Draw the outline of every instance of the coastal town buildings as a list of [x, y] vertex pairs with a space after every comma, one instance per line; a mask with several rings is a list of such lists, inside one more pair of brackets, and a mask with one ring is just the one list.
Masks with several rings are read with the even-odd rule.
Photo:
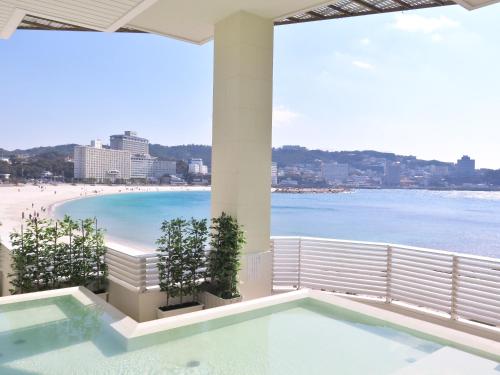
[[188, 173], [192, 174], [196, 174], [207, 175], [208, 173], [208, 166], [204, 165], [203, 160], [204, 159], [198, 158], [193, 158], [189, 160], [188, 169]]
[[432, 176], [441, 177], [448, 176], [449, 174], [449, 167], [445, 165], [431, 165], [430, 168], [430, 172]]
[[384, 178], [384, 184], [387, 186], [392, 187], [390, 186], [395, 187], [400, 186], [401, 180], [401, 163], [398, 162], [394, 163], [388, 162], [386, 164]]
[[[296, 146], [286, 146], [273, 149], [273, 159], [280, 161], [276, 172], [278, 186], [286, 186], [311, 187], [318, 188], [333, 185], [351, 188], [420, 188], [453, 189], [469, 188], [478, 189], [496, 189], [500, 185], [493, 170], [475, 170], [475, 161], [466, 156], [462, 157], [457, 163], [443, 162], [435, 160], [429, 161], [418, 159], [414, 156], [405, 156], [393, 154], [368, 151], [348, 151], [328, 152], [316, 150], [310, 150]], [[311, 159], [311, 154], [323, 157], [323, 161], [319, 158], [309, 162], [295, 162]]]
[[338, 163], [334, 162], [332, 163], [326, 163], [322, 165], [322, 175], [327, 184], [337, 184], [345, 182], [349, 175], [349, 165], [344, 163]]
[[99, 182], [136, 179], [145, 180], [153, 179], [158, 180], [165, 176], [176, 174], [176, 161], [171, 161], [161, 160], [149, 154], [149, 140], [137, 136], [137, 132], [125, 131], [124, 134], [110, 136], [110, 148], [104, 148], [101, 140], [92, 140], [90, 146], [79, 146], [75, 147], [74, 161], [74, 178], [80, 180], [91, 180]]
[[468, 155], [463, 155], [461, 159], [457, 160], [456, 169], [457, 175], [460, 177], [471, 177], [474, 175], [475, 171], [475, 160], [471, 159]]

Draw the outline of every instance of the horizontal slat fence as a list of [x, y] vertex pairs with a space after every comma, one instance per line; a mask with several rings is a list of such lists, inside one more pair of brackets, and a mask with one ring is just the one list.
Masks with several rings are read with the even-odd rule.
[[[398, 302], [428, 309], [447, 314], [453, 319], [459, 318], [500, 327], [500, 259], [487, 258], [457, 253], [388, 244], [335, 240], [331, 239], [302, 237], [273, 237], [270, 242], [273, 253], [273, 291], [277, 292], [302, 288], [308, 288], [382, 299], [388, 302]], [[127, 287], [141, 292], [158, 287], [157, 253], [132, 255], [109, 248], [106, 257], [110, 279]]]
[[387, 298], [391, 300], [397, 300], [447, 313], [451, 315], [452, 309], [452, 287], [453, 255], [450, 253], [441, 253], [426, 251], [399, 246], [391, 246], [392, 254], [391, 271], [389, 275], [391, 288], [390, 294]]
[[308, 288], [368, 297], [377, 297], [388, 302], [399, 302], [447, 314], [453, 319], [459, 318], [500, 327], [500, 259], [495, 259], [442, 251], [388, 244], [347, 241], [319, 238], [299, 237], [273, 237], [270, 242], [274, 253], [273, 270], [273, 288], [274, 292], [303, 288]]
[[461, 317], [468, 319], [486, 323], [500, 327], [500, 261], [491, 259], [476, 258], [469, 256], [458, 256], [457, 273], [457, 282], [458, 286], [457, 291], [456, 314]]
[[[108, 266], [109, 275], [109, 279], [118, 283], [128, 288], [142, 292], [151, 289], [155, 289], [159, 287], [159, 277], [157, 265], [158, 261], [158, 257], [157, 253], [150, 253], [130, 254], [114, 249], [108, 247], [105, 259]], [[209, 251], [207, 248], [205, 256], [208, 256]], [[199, 269], [202, 271], [205, 269]]]
[[271, 246], [273, 253], [273, 289], [285, 288], [296, 289], [300, 287], [300, 270], [299, 266], [300, 262], [299, 256], [300, 242], [300, 238], [286, 237], [280, 237], [279, 240], [273, 239], [271, 241]]
[[108, 266], [109, 279], [130, 288], [141, 292], [151, 287], [157, 286], [159, 283], [157, 265], [157, 257], [156, 253], [132, 255], [114, 249], [108, 248], [105, 259]]
[[352, 245], [348, 242], [301, 238], [300, 256], [301, 286], [314, 289], [326, 289], [338, 292], [376, 296], [385, 293], [387, 285], [386, 271], [387, 267], [387, 255], [384, 247], [379, 245], [363, 244]]

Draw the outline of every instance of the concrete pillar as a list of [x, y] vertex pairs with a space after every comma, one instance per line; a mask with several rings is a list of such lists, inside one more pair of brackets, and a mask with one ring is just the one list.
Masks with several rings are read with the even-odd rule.
[[271, 294], [271, 266], [272, 258], [269, 251], [270, 235], [270, 200], [272, 129], [273, 41], [273, 21], [245, 12], [239, 12], [222, 20], [215, 25], [214, 52], [214, 85], [212, 159], [212, 216], [218, 216], [221, 212], [225, 212], [237, 218], [244, 227], [247, 243], [244, 250], [243, 267], [240, 276], [240, 290], [245, 300]]

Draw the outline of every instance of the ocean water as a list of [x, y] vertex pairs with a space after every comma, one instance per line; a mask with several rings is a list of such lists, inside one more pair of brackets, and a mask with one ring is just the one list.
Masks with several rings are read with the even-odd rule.
[[[272, 194], [272, 235], [299, 235], [354, 240], [385, 242], [470, 253], [487, 256], [500, 257], [500, 192], [476, 192], [405, 190], [357, 190], [349, 193], [335, 194]], [[102, 196], [72, 201], [57, 207], [56, 216], [67, 214], [77, 218], [96, 217], [101, 227], [106, 228], [107, 237], [124, 240], [139, 247], [153, 249], [162, 220], [177, 217], [210, 217], [210, 192], [152, 192]]]

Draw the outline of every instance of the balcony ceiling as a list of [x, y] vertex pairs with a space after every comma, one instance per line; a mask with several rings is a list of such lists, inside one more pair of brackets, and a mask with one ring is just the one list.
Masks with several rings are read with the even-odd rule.
[[145, 32], [168, 36], [200, 44], [212, 39], [214, 31], [214, 24], [233, 13], [242, 10], [275, 20], [276, 25], [297, 23], [358, 16], [458, 4], [470, 10], [496, 2], [500, 0], [343, 0], [332, 1], [304, 0], [111, 0], [0, 0], [0, 38], [8, 38], [18, 29], [125, 32]]

